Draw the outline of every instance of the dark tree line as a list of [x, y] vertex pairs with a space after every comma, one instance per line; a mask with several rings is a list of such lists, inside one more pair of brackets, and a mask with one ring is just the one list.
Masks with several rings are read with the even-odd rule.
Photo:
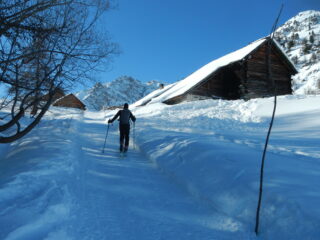
[[7, 113], [0, 115], [0, 143], [7, 143], [12, 142], [22, 137], [32, 130], [39, 122], [48, 109], [56, 92], [60, 89], [68, 89], [88, 79], [91, 71], [109, 61], [111, 56], [116, 53], [117, 47], [101, 31], [97, 31], [98, 21], [105, 12], [110, 9], [110, 0], [13, 0], [9, 1], [0, 0], [0, 87], [6, 89], [6, 95], [0, 99], [0, 110]]

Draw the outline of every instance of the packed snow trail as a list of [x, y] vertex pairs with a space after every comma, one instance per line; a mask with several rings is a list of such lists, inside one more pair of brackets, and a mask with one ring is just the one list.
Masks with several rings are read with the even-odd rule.
[[[261, 224], [261, 235], [256, 238], [253, 232], [259, 182], [259, 170], [264, 133], [269, 123], [269, 110], [273, 103], [272, 98], [243, 101], [204, 100], [171, 106], [160, 104], [131, 109], [138, 119], [136, 125], [136, 140], [140, 151], [130, 148], [127, 158], [121, 159], [118, 152], [118, 124], [110, 128], [105, 154], [101, 154], [107, 128], [103, 112], [92, 113], [52, 107], [40, 124], [28, 135], [9, 145], [0, 145], [0, 240], [29, 240], [121, 239], [298, 239], [320, 239], [319, 215], [320, 185], [318, 180], [320, 175], [319, 152], [319, 111], [320, 98], [316, 96], [301, 97], [293, 96], [279, 97], [279, 110], [267, 158]], [[109, 111], [106, 117], [111, 118], [117, 111]]]
[[248, 239], [240, 223], [229, 217], [225, 216], [193, 199], [188, 193], [181, 189], [158, 171], [154, 165], [137, 150], [132, 149], [132, 144], [126, 157], [121, 159], [118, 149], [118, 128], [116, 124], [110, 128], [104, 155], [102, 152], [102, 148], [106, 131], [106, 126], [104, 119], [96, 120], [96, 116], [87, 114], [78, 129], [82, 132], [78, 142], [82, 144], [78, 153], [79, 165], [79, 182], [74, 190], [76, 205], [68, 230], [68, 236], [72, 239], [115, 239], [120, 240], [137, 239], [141, 240], [146, 239], [185, 239]]

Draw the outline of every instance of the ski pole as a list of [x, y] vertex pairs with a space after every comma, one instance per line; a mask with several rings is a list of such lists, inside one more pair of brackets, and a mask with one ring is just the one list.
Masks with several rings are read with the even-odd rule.
[[103, 148], [102, 153], [104, 153], [104, 151], [105, 147], [108, 134], [110, 124], [108, 122], [108, 126], [105, 139]]
[[134, 151], [136, 148], [135, 135], [135, 122], [133, 122], [133, 137], [134, 147]]

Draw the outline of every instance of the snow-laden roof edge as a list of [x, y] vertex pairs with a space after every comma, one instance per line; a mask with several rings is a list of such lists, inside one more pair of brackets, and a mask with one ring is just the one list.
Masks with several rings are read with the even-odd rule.
[[184, 79], [179, 81], [172, 87], [167, 91], [157, 97], [153, 98], [150, 102], [163, 102], [174, 97], [179, 96], [183, 94], [190, 89], [202, 81], [211, 74], [220, 68], [229, 64], [240, 60], [244, 58], [260, 45], [266, 41], [266, 37], [253, 42], [245, 47], [230, 53], [219, 58], [207, 64], [196, 71]]
[[272, 39], [274, 43], [275, 43], [278, 48], [286, 58], [288, 61], [292, 66], [297, 73], [298, 73], [298, 72], [297, 68], [293, 62], [286, 53], [282, 46], [280, 44], [277, 40], [273, 38], [274, 39]]
[[152, 101], [152, 99], [157, 97], [161, 95], [162, 94], [167, 91], [175, 85], [177, 83], [173, 83], [168, 85], [161, 89], [157, 89], [150, 93], [146, 96], [134, 103], [130, 106], [134, 106], [133, 107], [145, 105]]

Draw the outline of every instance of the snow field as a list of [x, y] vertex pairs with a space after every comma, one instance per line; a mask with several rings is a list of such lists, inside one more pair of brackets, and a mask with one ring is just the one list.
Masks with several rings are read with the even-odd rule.
[[132, 132], [131, 147], [126, 158], [120, 158], [118, 151], [118, 128], [116, 123], [110, 128], [104, 155], [102, 149], [107, 128], [106, 122], [117, 111], [81, 113], [75, 110], [52, 108], [37, 128], [24, 138], [12, 144], [1, 145], [0, 177], [0, 239], [47, 239], [83, 239], [167, 239], [307, 239], [316, 240], [320, 235], [319, 216], [320, 186], [319, 137], [320, 124], [318, 120], [320, 98], [316, 96], [283, 96], [278, 98], [278, 107], [266, 158], [264, 191], [262, 205], [260, 235], [256, 238], [253, 231], [258, 194], [260, 163], [273, 103], [272, 98], [237, 101], [207, 100], [170, 106], [158, 103], [130, 109], [137, 118], [134, 137]]
[[0, 239], [46, 239], [55, 239], [55, 231], [59, 232], [60, 226], [68, 219], [71, 207], [71, 198], [67, 182], [74, 170], [73, 151], [73, 144], [75, 129], [74, 119], [80, 119], [78, 111], [69, 111], [67, 115], [62, 115], [53, 109], [53, 112], [47, 117], [26, 137], [8, 146], [5, 155], [2, 155], [0, 163], [0, 172], [1, 176], [0, 185], [0, 227]]
[[[239, 221], [248, 231], [253, 231], [258, 194], [260, 165], [263, 148], [273, 106], [273, 98], [268, 99], [254, 99], [247, 102], [241, 101], [229, 101], [213, 100], [185, 103], [173, 106], [153, 105], [134, 109], [138, 117], [137, 128], [137, 143], [144, 152], [157, 164], [160, 169], [186, 189], [194, 196], [208, 203], [218, 211], [228, 215]], [[320, 112], [319, 105], [320, 98], [315, 96], [284, 96], [278, 98], [278, 108], [266, 159], [264, 194], [262, 209], [261, 228], [262, 236], [268, 239], [316, 239], [320, 236], [319, 227], [319, 217], [320, 209], [317, 203], [320, 199], [319, 188], [320, 156], [318, 135], [320, 128], [318, 117]]]

